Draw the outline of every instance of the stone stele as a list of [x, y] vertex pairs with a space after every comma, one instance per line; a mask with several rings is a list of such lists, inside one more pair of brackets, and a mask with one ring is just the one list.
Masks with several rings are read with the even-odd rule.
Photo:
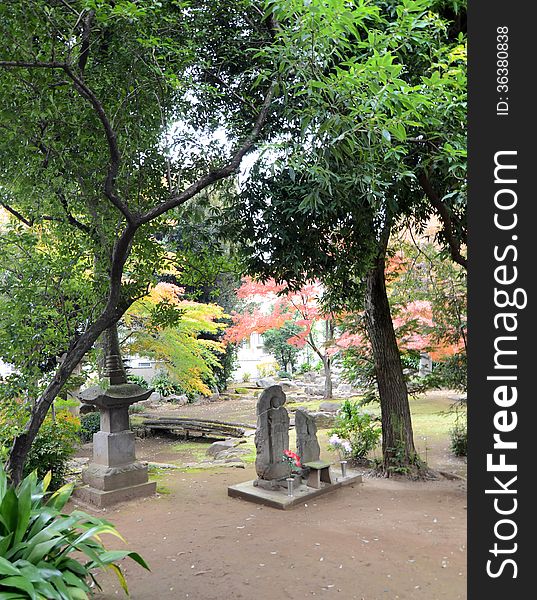
[[96, 406], [100, 412], [100, 431], [93, 436], [93, 459], [83, 474], [83, 481], [86, 485], [77, 489], [75, 493], [80, 500], [103, 507], [133, 498], [146, 496], [155, 493], [157, 483], [148, 481], [147, 464], [137, 461], [135, 454], [135, 435], [129, 428], [129, 418], [128, 409], [131, 404], [148, 398], [153, 390], [145, 390], [136, 384], [123, 383], [111, 385], [106, 391], [99, 387], [93, 387], [83, 391], [79, 396], [82, 402]]
[[300, 457], [302, 464], [310, 462], [319, 461], [320, 457], [320, 447], [317, 438], [317, 427], [315, 422], [315, 418], [302, 408], [295, 411], [295, 422], [297, 446], [297, 453]]
[[275, 480], [288, 477], [290, 472], [290, 465], [284, 458], [284, 450], [289, 449], [289, 417], [284, 405], [286, 397], [280, 385], [276, 385], [266, 388], [260, 395], [257, 405], [257, 425], [255, 437], [256, 453], [255, 465], [257, 474], [260, 480]]

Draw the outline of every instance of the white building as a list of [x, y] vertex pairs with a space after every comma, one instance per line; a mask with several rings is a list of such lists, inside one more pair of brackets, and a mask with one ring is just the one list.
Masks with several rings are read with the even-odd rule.
[[127, 370], [128, 374], [133, 375], [142, 376], [146, 381], [149, 384], [159, 369], [155, 359], [144, 357], [137, 355], [131, 355], [133, 356], [128, 356], [123, 359], [124, 365]]
[[242, 342], [238, 348], [237, 359], [237, 366], [233, 373], [233, 377], [237, 381], [252, 379], [265, 376], [275, 369], [276, 363], [275, 358], [266, 351], [263, 342], [263, 336], [257, 333], [252, 333], [249, 339]]

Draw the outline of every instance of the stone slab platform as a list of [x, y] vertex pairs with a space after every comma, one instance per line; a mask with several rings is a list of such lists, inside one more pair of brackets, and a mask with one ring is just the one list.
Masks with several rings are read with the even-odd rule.
[[73, 495], [76, 499], [84, 503], [101, 508], [109, 507], [117, 503], [127, 501], [132, 499], [146, 497], [155, 494], [157, 483], [153, 481], [108, 491], [103, 491], [87, 485], [76, 488]]
[[311, 488], [304, 484], [295, 489], [293, 496], [287, 496], [287, 489], [275, 490], [264, 489], [258, 486], [254, 486], [254, 480], [249, 481], [230, 486], [228, 488], [228, 496], [241, 498], [245, 500], [283, 510], [288, 509], [317, 497], [334, 491], [344, 486], [350, 485], [358, 483], [362, 483], [362, 476], [355, 471], [347, 470], [347, 475], [344, 479], [340, 476], [335, 477], [336, 481], [332, 484], [321, 483], [320, 489]]

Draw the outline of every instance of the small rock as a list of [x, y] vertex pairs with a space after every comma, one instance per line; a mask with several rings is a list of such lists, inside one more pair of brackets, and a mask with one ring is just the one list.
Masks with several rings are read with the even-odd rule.
[[335, 425], [336, 419], [335, 413], [317, 412], [313, 412], [309, 414], [314, 417], [316, 425], [318, 429], [327, 429], [331, 428]]
[[293, 389], [294, 390], [298, 388], [298, 384], [293, 381], [285, 380], [287, 381], [282, 381], [278, 384], [286, 391]]
[[261, 378], [256, 381], [256, 386], [265, 389], [271, 387], [275, 385], [278, 385], [276, 381], [272, 378], [268, 377], [264, 378]]
[[184, 405], [188, 403], [188, 398], [185, 394], [179, 395], [173, 394], [171, 395], [166, 397], [166, 401], [178, 405]]
[[226, 440], [222, 441], [216, 441], [210, 445], [206, 452], [207, 455], [215, 457], [224, 451], [234, 448], [235, 444], [235, 440]]

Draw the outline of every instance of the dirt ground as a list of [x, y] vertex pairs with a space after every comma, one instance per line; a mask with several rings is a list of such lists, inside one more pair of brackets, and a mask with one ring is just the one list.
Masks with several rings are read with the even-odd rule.
[[[227, 496], [227, 486], [255, 478], [254, 466], [249, 463], [244, 469], [224, 468], [201, 471], [169, 471], [159, 478], [160, 494], [152, 498], [133, 501], [105, 511], [91, 511], [111, 520], [126, 539], [128, 548], [140, 552], [151, 566], [150, 574], [128, 559], [122, 563], [133, 599], [247, 600], [296, 600], [313, 597], [367, 600], [399, 599], [454, 600], [466, 598], [466, 481], [461, 479], [412, 482], [405, 479], [366, 477], [363, 483], [339, 490], [287, 511], [261, 506]], [[449, 455], [447, 436], [430, 434], [427, 443], [429, 465], [455, 474], [464, 471], [464, 462]], [[161, 462], [171, 461], [174, 455], [168, 439], [141, 440], [137, 447], [138, 458]], [[116, 598], [124, 593], [110, 574], [100, 576], [103, 592], [96, 595], [99, 600]], [[229, 402], [210, 406], [213, 419], [223, 410], [228, 420], [239, 420], [247, 416]], [[187, 407], [182, 412], [201, 417], [204, 411], [201, 407]], [[110, 548], [123, 547], [120, 541], [111, 538], [107, 544]]]

